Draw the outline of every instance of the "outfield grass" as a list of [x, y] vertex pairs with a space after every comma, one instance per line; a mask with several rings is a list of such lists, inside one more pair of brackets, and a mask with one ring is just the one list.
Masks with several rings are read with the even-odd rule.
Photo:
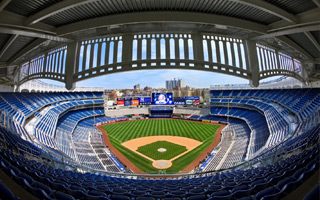
[[[165, 141], [158, 141], [153, 143], [152, 143], [138, 148], [137, 151], [155, 160], [169, 160], [173, 158], [186, 151], [187, 151], [187, 148], [185, 146], [181, 146], [177, 144], [172, 143]], [[160, 148], [164, 148], [167, 150], [164, 152], [159, 152], [158, 149]]]
[[104, 128], [108, 134], [110, 141], [113, 145], [116, 148], [141, 170], [148, 173], [158, 173], [157, 169], [153, 168], [151, 161], [143, 157], [121, 145], [124, 142], [136, 138], [150, 136], [156, 136], [165, 135], [186, 137], [194, 139], [202, 142], [202, 144], [186, 154], [173, 161], [173, 166], [166, 170], [167, 173], [176, 173], [182, 170], [195, 159], [210, 145], [214, 138], [216, 132], [219, 127], [219, 125], [208, 124], [185, 120], [165, 119], [151, 119], [147, 120], [142, 120], [128, 121], [105, 125]]

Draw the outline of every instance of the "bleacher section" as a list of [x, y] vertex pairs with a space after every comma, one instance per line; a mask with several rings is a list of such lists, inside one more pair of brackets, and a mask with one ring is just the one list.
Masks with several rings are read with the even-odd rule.
[[250, 133], [251, 131], [247, 124], [242, 120], [234, 118], [228, 118], [211, 116], [209, 117], [204, 117], [203, 119], [218, 121], [223, 122], [229, 122], [229, 124], [222, 132], [222, 139], [218, 147], [214, 151], [213, 155], [206, 161], [205, 165], [202, 166], [203, 171], [211, 171], [223, 169], [230, 168], [237, 165], [245, 160], [246, 156], [247, 149], [249, 142]]
[[112, 122], [123, 118], [105, 118], [102, 106], [102, 93], [83, 92], [73, 93], [0, 93], [0, 168], [16, 182], [39, 199], [166, 199], [281, 199], [298, 187], [319, 169], [320, 161], [320, 147], [319, 143], [320, 123], [320, 89], [309, 89], [253, 90], [214, 90], [210, 91], [211, 101], [210, 115], [200, 116], [190, 116], [191, 120], [212, 120], [229, 124], [222, 132], [222, 139], [220, 143], [202, 164], [197, 174], [186, 174], [176, 177], [172, 175], [164, 179], [141, 176], [133, 174], [113, 173], [123, 171], [124, 168], [104, 145], [100, 134], [94, 126], [97, 123]]
[[[316, 112], [319, 111], [320, 89], [312, 89], [291, 89], [265, 90], [213, 90], [210, 92], [211, 102], [211, 114], [215, 116], [229, 116], [244, 119], [251, 129], [249, 148], [248, 146], [247, 160], [271, 149], [285, 140], [290, 137], [298, 130], [298, 125], [302, 123], [307, 127], [317, 124], [314, 120], [320, 114]], [[307, 118], [304, 116], [310, 116]]]
[[[28, 140], [43, 148], [48, 147], [48, 151], [60, 151], [61, 157], [67, 161], [71, 161], [75, 164], [79, 164], [83, 166], [97, 170], [119, 172], [119, 168], [113, 162], [109, 155], [110, 153], [105, 146], [99, 133], [95, 128], [92, 119], [98, 119], [94, 122], [105, 122], [116, 119], [104, 117], [104, 113], [102, 93], [94, 92], [77, 92], [73, 93], [43, 93], [39, 94], [33, 93], [23, 93], [19, 94], [13, 93], [4, 93], [0, 95], [1, 100], [1, 108], [7, 113], [7, 117], [13, 116], [16, 123], [12, 123], [13, 131], [23, 134], [23, 138]], [[82, 134], [86, 136], [86, 139], [80, 141], [77, 137], [79, 129], [82, 129]], [[90, 127], [77, 126], [80, 124], [91, 123]]]
[[265, 90], [211, 90], [211, 98], [236, 98], [260, 100], [266, 103], [270, 104], [274, 103], [283, 107], [286, 108], [284, 112], [286, 114], [293, 113], [298, 116], [300, 120], [304, 120], [309, 118], [314, 112], [314, 111], [318, 109], [320, 105], [320, 88], [307, 88], [303, 89], [281, 89], [271, 90], [273, 89]]
[[244, 120], [247, 123], [251, 130], [250, 137], [249, 146], [247, 156], [247, 158], [250, 158], [257, 154], [258, 151], [262, 149], [265, 144], [269, 136], [269, 131], [265, 117], [261, 114], [255, 111], [245, 109], [241, 108], [228, 108], [230, 109], [223, 107], [215, 107], [211, 108], [211, 110], [212, 115], [225, 116], [229, 117], [228, 116]]

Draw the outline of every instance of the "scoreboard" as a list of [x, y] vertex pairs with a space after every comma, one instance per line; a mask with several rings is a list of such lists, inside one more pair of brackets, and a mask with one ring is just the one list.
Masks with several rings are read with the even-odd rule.
[[152, 93], [152, 104], [157, 105], [172, 105], [174, 104], [173, 99], [173, 93]]

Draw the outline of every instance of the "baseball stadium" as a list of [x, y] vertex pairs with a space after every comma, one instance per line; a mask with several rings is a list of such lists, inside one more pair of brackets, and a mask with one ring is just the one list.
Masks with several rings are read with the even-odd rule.
[[230, 199], [255, 200], [320, 200], [320, 4], [318, 0], [0, 0], [0, 199], [7, 200], [57, 199], [62, 200], [214, 200]]

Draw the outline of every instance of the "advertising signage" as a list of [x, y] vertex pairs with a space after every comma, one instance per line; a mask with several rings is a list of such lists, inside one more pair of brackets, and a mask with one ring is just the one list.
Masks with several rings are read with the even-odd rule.
[[132, 98], [125, 98], [124, 102], [124, 106], [130, 106], [132, 102]]
[[117, 105], [120, 106], [124, 106], [124, 102], [125, 104], [124, 99], [125, 98], [117, 98]]
[[138, 106], [139, 104], [139, 99], [132, 99], [131, 104], [133, 106]]
[[140, 106], [141, 105], [151, 105], [152, 103], [151, 97], [147, 96], [145, 97], [139, 97]]

